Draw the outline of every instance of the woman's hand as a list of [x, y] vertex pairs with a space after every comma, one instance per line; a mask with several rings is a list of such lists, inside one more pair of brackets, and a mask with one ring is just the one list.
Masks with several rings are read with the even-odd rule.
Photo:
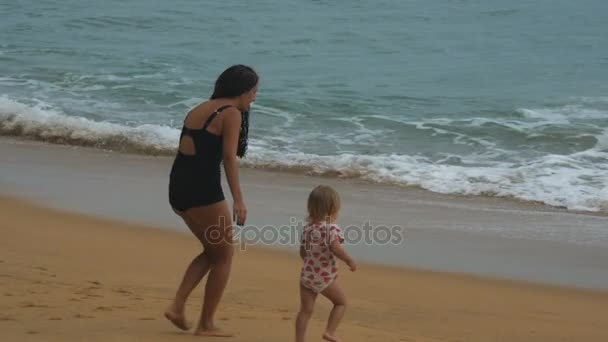
[[247, 215], [247, 210], [243, 201], [235, 201], [233, 207], [233, 218], [236, 224], [240, 226], [244, 225], [246, 221]]

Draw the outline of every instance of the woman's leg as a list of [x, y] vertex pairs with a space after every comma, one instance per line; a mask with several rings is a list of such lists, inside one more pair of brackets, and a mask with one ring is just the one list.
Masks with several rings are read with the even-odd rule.
[[[193, 259], [186, 270], [176, 293], [174, 300], [165, 313], [165, 317], [171, 321], [174, 325], [183, 330], [188, 330], [190, 327], [185, 318], [185, 302], [193, 290], [207, 273], [209, 271], [211, 264], [205, 252], [202, 252]], [[201, 230], [195, 226], [194, 222], [177, 211], [176, 213], [182, 217], [189, 228], [193, 232]]]
[[230, 217], [230, 212], [225, 201], [223, 201], [209, 206], [189, 209], [185, 215], [195, 223], [196, 230], [195, 234], [203, 243], [205, 249], [205, 253], [210, 263], [210, 269], [205, 288], [204, 300], [201, 317], [197, 328], [195, 334], [199, 335], [224, 336], [232, 336], [232, 334], [222, 332], [214, 325], [214, 316], [229, 278], [234, 250], [232, 239], [232, 221]]

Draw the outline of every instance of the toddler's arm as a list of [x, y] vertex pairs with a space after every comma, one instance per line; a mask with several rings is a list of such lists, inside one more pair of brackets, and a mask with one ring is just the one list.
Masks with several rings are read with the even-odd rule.
[[355, 271], [356, 270], [356, 266], [355, 262], [349, 254], [345, 251], [340, 242], [336, 239], [331, 243], [330, 248], [331, 252], [338, 258], [344, 262], [348, 265], [351, 271]]

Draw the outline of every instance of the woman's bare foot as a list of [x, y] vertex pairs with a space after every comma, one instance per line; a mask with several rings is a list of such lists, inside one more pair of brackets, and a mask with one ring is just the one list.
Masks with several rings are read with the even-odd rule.
[[199, 336], [220, 337], [234, 337], [234, 334], [227, 332], [215, 327], [211, 328], [202, 328], [202, 327], [197, 329], [194, 333], [194, 335]]
[[341, 341], [338, 337], [333, 334], [328, 333], [330, 332], [325, 332], [322, 337], [324, 340], [332, 342], [341, 342]]
[[170, 307], [164, 314], [165, 317], [170, 321], [177, 327], [182, 330], [189, 330], [191, 327], [191, 325], [187, 323], [183, 313], [178, 313], [172, 308], [174, 307]]

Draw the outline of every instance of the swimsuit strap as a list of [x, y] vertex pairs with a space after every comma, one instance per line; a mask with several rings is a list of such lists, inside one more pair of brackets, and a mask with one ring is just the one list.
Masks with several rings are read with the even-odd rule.
[[231, 107], [231, 105], [226, 105], [219, 108], [211, 114], [207, 120], [206, 121], [202, 129], [206, 131], [208, 127], [214, 118], [221, 112], [227, 108]]

